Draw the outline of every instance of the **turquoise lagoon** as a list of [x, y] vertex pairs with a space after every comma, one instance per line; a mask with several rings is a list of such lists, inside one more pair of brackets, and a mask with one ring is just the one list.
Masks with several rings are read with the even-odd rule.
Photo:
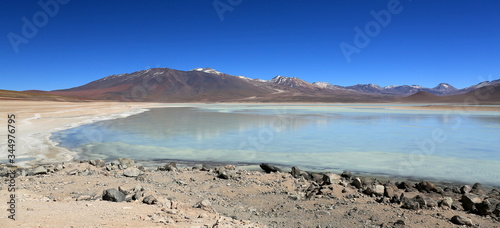
[[109, 161], [123, 156], [145, 161], [172, 160], [222, 162], [254, 164], [265, 162], [289, 166], [297, 166], [308, 170], [340, 172], [344, 170], [375, 174], [422, 178], [469, 183], [479, 182], [500, 187], [500, 112], [429, 111], [393, 109], [380, 105], [297, 104], [289, 105], [203, 104], [188, 104], [181, 107], [155, 108], [143, 113], [120, 119], [102, 121], [54, 133], [50, 138], [61, 146], [77, 152], [80, 159], [104, 159]]

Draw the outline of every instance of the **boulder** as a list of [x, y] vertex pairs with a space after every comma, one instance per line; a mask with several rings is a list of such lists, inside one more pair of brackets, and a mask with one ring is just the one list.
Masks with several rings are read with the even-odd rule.
[[472, 189], [471, 186], [467, 185], [465, 185], [460, 188], [460, 193], [463, 194], [469, 193]]
[[482, 185], [483, 184], [477, 183], [475, 183], [472, 187], [470, 191], [470, 193], [476, 194], [478, 195], [482, 195], [486, 194], [486, 192]]
[[152, 205], [153, 204], [157, 204], [158, 202], [158, 200], [153, 196], [151, 195], [149, 195], [145, 197], [144, 198], [142, 201], [143, 203]]
[[100, 167], [99, 168], [107, 166], [106, 165], [106, 163], [101, 159], [97, 159], [95, 160], [90, 160], [89, 163], [90, 164], [96, 167]]
[[496, 217], [500, 217], [500, 204], [499, 202], [496, 206], [495, 211], [494, 209], [493, 213]]
[[118, 161], [118, 167], [121, 169], [127, 169], [125, 168], [130, 167], [134, 165], [135, 163], [135, 161], [129, 158], [119, 158]]
[[230, 179], [230, 177], [227, 172], [223, 171], [224, 172], [219, 172], [218, 176], [217, 177], [221, 179], [227, 179], [225, 180]]
[[402, 206], [401, 207], [406, 209], [413, 210], [419, 210], [421, 208], [419, 202], [418, 202], [413, 198], [408, 198], [404, 196], [401, 199]]
[[384, 194], [384, 190], [385, 190], [384, 186], [379, 184], [375, 184], [368, 187], [364, 190], [364, 193], [368, 195], [383, 196]]
[[483, 200], [477, 195], [471, 193], [467, 193], [463, 195], [462, 196], [462, 205], [465, 211], [475, 211], [476, 209], [475, 205], [481, 203], [482, 203]]
[[458, 215], [454, 216], [453, 216], [450, 221], [455, 224], [458, 225], [462, 225], [471, 226], [473, 225], [472, 220]]
[[311, 178], [311, 180], [319, 184], [319, 185], [323, 185], [323, 175], [318, 173], [309, 173], [309, 175]]
[[360, 178], [354, 178], [354, 179], [351, 184], [357, 188], [358, 188], [358, 189], [362, 187], [362, 182]]
[[260, 163], [260, 167], [267, 173], [277, 172], [281, 172], [281, 169], [277, 167], [266, 163], [262, 163], [261, 165]]
[[123, 175], [127, 177], [136, 177], [142, 174], [142, 171], [137, 168], [133, 167], [129, 167], [127, 168], [123, 171]]
[[125, 195], [121, 192], [116, 189], [113, 188], [111, 189], [104, 190], [103, 194], [102, 199], [106, 201], [119, 202], [121, 202], [125, 200]]
[[475, 213], [479, 215], [483, 215], [484, 216], [492, 214], [495, 209], [495, 205], [494, 205], [487, 199], [486, 199], [481, 202], [482, 203], [477, 203], [474, 205], [476, 209]]
[[295, 178], [300, 178], [304, 172], [299, 169], [298, 167], [294, 166], [293, 166], [291, 171], [291, 175]]
[[337, 184], [341, 182], [341, 177], [339, 175], [331, 173], [325, 173], [323, 176], [323, 180], [324, 184], [330, 185], [331, 184]]
[[177, 162], [171, 162], [167, 164], [166, 163], [163, 167], [159, 167], [158, 170], [163, 171], [178, 171], [178, 169], [176, 163]]
[[428, 200], [424, 199], [422, 196], [418, 195], [412, 198], [408, 198], [403, 195], [401, 198], [402, 208], [413, 210], [418, 210], [424, 208], [428, 206]]
[[427, 207], [430, 208], [434, 208], [438, 207], [438, 202], [437, 202], [432, 198], [425, 198], [426, 204]]
[[348, 179], [351, 179], [353, 175], [352, 173], [348, 171], [344, 171], [341, 175], [341, 177]]
[[450, 197], [444, 197], [439, 203], [440, 206], [443, 207], [452, 208], [453, 203], [453, 199]]
[[406, 190], [411, 188], [411, 185], [407, 182], [402, 182], [398, 184], [397, 183], [397, 188], [399, 189]]
[[421, 192], [426, 192], [428, 193], [433, 192], [437, 192], [437, 189], [435, 185], [429, 182], [423, 181], [421, 181], [415, 185], [415, 188]]
[[34, 175], [47, 174], [47, 169], [43, 166], [39, 166], [35, 168], [28, 171], [28, 175]]
[[394, 188], [391, 186], [385, 186], [384, 191], [384, 196], [390, 198], [390, 199], [394, 197], [392, 196], [396, 196], [396, 194]]

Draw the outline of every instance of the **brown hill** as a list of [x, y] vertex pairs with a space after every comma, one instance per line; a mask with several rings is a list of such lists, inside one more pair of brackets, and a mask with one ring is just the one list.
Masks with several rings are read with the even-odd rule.
[[407, 102], [422, 103], [439, 103], [443, 102], [443, 98], [445, 97], [438, 96], [428, 92], [424, 91], [420, 91], [416, 93], [406, 97], [401, 98], [400, 100], [403, 102]]
[[342, 89], [323, 89], [299, 79], [279, 76], [269, 81], [255, 80], [239, 76], [232, 76], [207, 68], [200, 68], [190, 71], [183, 71], [166, 68], [154, 68], [128, 74], [112, 75], [89, 83], [85, 85], [69, 89], [53, 91], [49, 92], [52, 94], [93, 99], [127, 101], [179, 102], [219, 102], [223, 101], [244, 102], [377, 102], [392, 101], [394, 96], [375, 95]]
[[213, 74], [200, 71], [182, 71], [165, 68], [154, 68], [127, 74], [115, 75], [109, 76], [99, 80], [94, 81], [82, 86], [64, 90], [51, 91], [52, 94], [98, 99], [128, 101], [182, 102], [203, 101], [222, 101], [230, 99], [239, 99], [254, 96], [261, 96], [275, 92], [273, 89], [257, 85], [241, 78], [224, 74]]
[[468, 105], [483, 104], [500, 104], [500, 84], [499, 84], [485, 86], [468, 92], [467, 93], [447, 96], [439, 96], [423, 91], [418, 92], [412, 95], [398, 99], [402, 102], [415, 103], [455, 103]]
[[500, 104], [500, 84], [493, 84], [495, 85], [490, 85], [479, 88], [468, 92], [463, 94], [453, 95], [445, 97], [450, 101], [448, 102], [460, 103], [468, 105], [480, 104], [484, 105], [491, 104], [497, 105]]

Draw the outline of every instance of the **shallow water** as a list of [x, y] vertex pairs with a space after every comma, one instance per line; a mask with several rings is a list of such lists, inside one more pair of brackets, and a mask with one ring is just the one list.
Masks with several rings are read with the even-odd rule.
[[120, 157], [128, 157], [139, 160], [174, 159], [183, 160], [254, 163], [266, 162], [287, 165], [294, 165], [308, 169], [338, 171], [346, 170], [362, 172], [465, 182], [479, 182], [492, 185], [500, 185], [500, 152], [497, 145], [500, 140], [500, 114], [493, 112], [471, 112], [467, 114], [450, 111], [428, 111], [387, 109], [380, 105], [215, 105], [188, 105], [192, 107], [157, 108], [147, 112], [121, 119], [103, 121], [55, 133], [50, 138], [62, 146], [78, 152], [82, 159], [100, 158], [110, 160]]

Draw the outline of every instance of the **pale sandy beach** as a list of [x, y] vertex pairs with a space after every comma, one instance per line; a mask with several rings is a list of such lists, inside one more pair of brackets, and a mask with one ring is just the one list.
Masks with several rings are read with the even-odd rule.
[[[157, 106], [157, 104], [149, 103], [131, 103], [109, 102], [62, 102], [40, 101], [8, 101], [2, 100], [0, 103], [0, 113], [2, 113], [0, 120], [4, 130], [0, 132], [0, 137], [5, 138], [7, 135], [7, 115], [16, 114], [15, 122], [16, 131], [15, 135], [17, 139], [16, 146], [16, 158], [18, 166], [25, 166], [28, 162], [22, 160], [26, 158], [35, 158], [38, 163], [42, 162], [46, 163], [66, 161], [73, 159], [74, 154], [63, 148], [57, 147], [49, 139], [50, 133], [61, 130], [106, 119], [120, 118], [139, 113], [147, 110], [147, 108]], [[0, 161], [7, 157], [6, 145], [7, 141], [0, 141]]]

